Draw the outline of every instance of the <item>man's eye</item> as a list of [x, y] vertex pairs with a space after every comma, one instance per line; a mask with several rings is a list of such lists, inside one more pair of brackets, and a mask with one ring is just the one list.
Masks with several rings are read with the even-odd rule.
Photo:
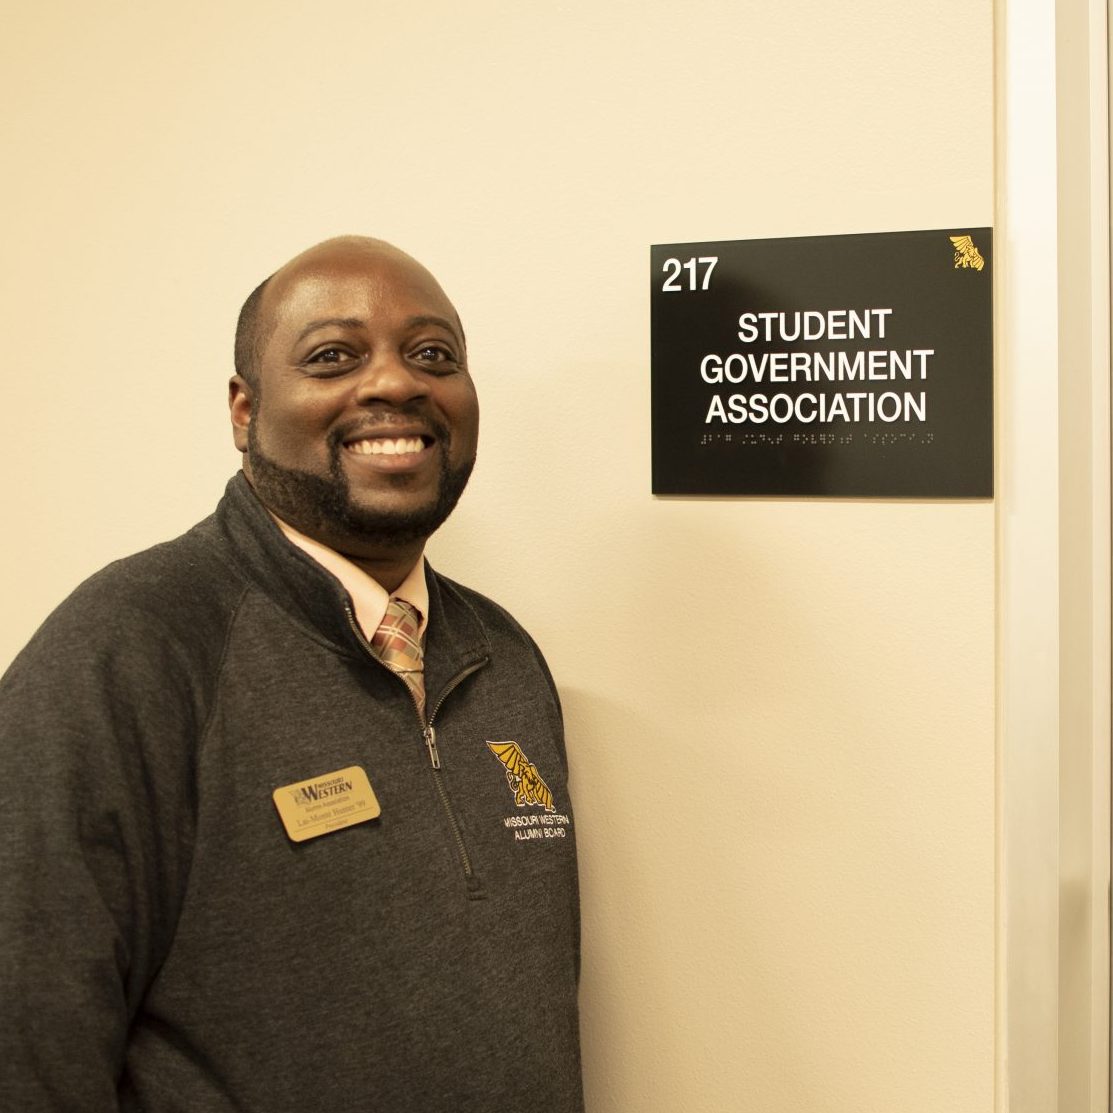
[[351, 358], [350, 354], [344, 350], [336, 347], [330, 347], [321, 350], [313, 354], [306, 362], [313, 364], [337, 364]]
[[420, 347], [414, 351], [413, 355], [415, 359], [423, 363], [438, 364], [452, 364], [456, 362], [456, 358], [452, 351], [440, 345], [428, 344]]

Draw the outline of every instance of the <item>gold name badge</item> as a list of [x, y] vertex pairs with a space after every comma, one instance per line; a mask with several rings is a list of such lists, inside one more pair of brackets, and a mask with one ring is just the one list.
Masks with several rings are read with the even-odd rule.
[[276, 789], [272, 794], [275, 804], [290, 840], [299, 842], [377, 818], [382, 811], [364, 769], [353, 766]]

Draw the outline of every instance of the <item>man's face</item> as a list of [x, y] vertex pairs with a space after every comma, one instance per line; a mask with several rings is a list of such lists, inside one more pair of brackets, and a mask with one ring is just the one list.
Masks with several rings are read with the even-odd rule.
[[330, 241], [299, 257], [270, 280], [260, 306], [255, 387], [233, 378], [231, 405], [236, 444], [246, 453], [244, 470], [264, 505], [300, 531], [340, 551], [361, 555], [410, 545], [430, 535], [448, 516], [466, 485], [477, 452], [478, 405], [456, 312], [431, 275], [407, 256], [375, 241]]

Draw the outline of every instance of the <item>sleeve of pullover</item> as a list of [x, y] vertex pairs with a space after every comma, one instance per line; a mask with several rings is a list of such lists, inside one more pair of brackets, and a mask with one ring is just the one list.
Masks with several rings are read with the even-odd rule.
[[0, 1023], [0, 1108], [23, 1111], [115, 1111], [129, 1025], [171, 941], [188, 873], [194, 813], [192, 766], [203, 708], [193, 666], [158, 612], [134, 605], [125, 576], [103, 573], [77, 591], [42, 627], [0, 683], [0, 814], [5, 819], [0, 855], [0, 971], [3, 994]]

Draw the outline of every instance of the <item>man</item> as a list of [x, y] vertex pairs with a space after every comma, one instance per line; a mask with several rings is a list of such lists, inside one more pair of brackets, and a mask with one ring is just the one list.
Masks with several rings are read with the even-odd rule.
[[410, 257], [381, 241], [342, 237], [306, 251], [270, 277], [243, 306], [229, 396], [234, 438], [245, 462], [214, 514], [181, 538], [110, 566], [78, 589], [41, 628], [0, 685], [0, 800], [4, 822], [0, 908], [0, 1108], [16, 1110], [297, 1111], [582, 1110], [577, 1017], [578, 900], [559, 701], [544, 662], [528, 635], [496, 604], [436, 574], [422, 562], [423, 543], [453, 509], [474, 463], [479, 413], [458, 315], [433, 277]]

